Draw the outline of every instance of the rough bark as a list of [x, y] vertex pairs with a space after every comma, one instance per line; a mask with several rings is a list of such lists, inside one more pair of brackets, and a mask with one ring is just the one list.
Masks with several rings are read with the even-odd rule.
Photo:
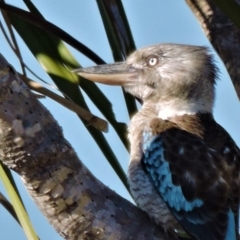
[[240, 31], [238, 27], [230, 21], [226, 15], [215, 5], [213, 1], [209, 0], [186, 0], [186, 2], [189, 6], [195, 15], [202, 27], [205, 34], [208, 38], [224, 63], [228, 71], [236, 91], [239, 99], [240, 99], [240, 53], [239, 49], [240, 45]]
[[61, 129], [48, 110], [36, 99], [34, 95], [21, 80], [2, 56], [0, 56], [0, 157], [4, 164], [18, 173], [21, 177], [27, 189], [34, 200], [43, 213], [58, 232], [66, 239], [107, 239], [112, 240], [123, 239], [171, 239], [165, 236], [164, 232], [149, 221], [148, 216], [135, 206], [105, 186], [91, 174], [89, 170], [83, 165], [69, 143], [65, 140]]

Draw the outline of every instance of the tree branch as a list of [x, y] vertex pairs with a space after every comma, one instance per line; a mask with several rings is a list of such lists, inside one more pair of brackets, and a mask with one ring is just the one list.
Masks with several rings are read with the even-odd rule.
[[[239, 99], [240, 99], [240, 53], [239, 49], [240, 45], [240, 31], [238, 27], [216, 6], [214, 2], [218, 1], [204, 0], [186, 0], [186, 2], [189, 6], [199, 21], [202, 27], [204, 32], [223, 61], [228, 71], [234, 86]], [[225, 4], [228, 4], [228, 1], [225, 1]], [[239, 4], [239, 0], [235, 2]]]
[[30, 194], [40, 209], [57, 231], [66, 239], [112, 239], [116, 240], [145, 239], [171, 239], [160, 229], [149, 220], [148, 216], [135, 206], [112, 191], [95, 178], [85, 166], [80, 161], [69, 143], [65, 140], [61, 129], [48, 110], [38, 101], [34, 95], [18, 76], [13, 69], [4, 58], [0, 54], [0, 157], [5, 165], [17, 172], [22, 178], [24, 183]]

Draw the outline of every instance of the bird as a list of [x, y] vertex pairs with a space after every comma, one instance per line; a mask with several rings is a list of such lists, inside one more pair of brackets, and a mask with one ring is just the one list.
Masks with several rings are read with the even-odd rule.
[[80, 75], [89, 80], [109, 85], [121, 86], [128, 92], [141, 101], [142, 105], [138, 112], [132, 117], [128, 129], [128, 133], [130, 144], [130, 160], [128, 170], [128, 181], [132, 196], [139, 207], [148, 214], [153, 221], [167, 232], [178, 231], [178, 226], [188, 233], [192, 238], [200, 240], [238, 240], [240, 181], [240, 149], [225, 129], [217, 123], [213, 115], [215, 96], [215, 87], [220, 74], [212, 54], [208, 47], [179, 44], [163, 43], [142, 48], [135, 51], [123, 62], [101, 65], [73, 70]]

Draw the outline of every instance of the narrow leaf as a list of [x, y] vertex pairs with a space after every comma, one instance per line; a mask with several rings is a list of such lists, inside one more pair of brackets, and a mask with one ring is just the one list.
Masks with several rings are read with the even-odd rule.
[[0, 162], [0, 175], [10, 199], [15, 210], [19, 220], [26, 234], [28, 239], [34, 240], [38, 240], [38, 238], [36, 234], [25, 210], [19, 198], [18, 199], [18, 195], [15, 191], [4, 170], [2, 162]]
[[[121, 1], [117, 0], [97, 0], [98, 7], [101, 15], [106, 32], [112, 51], [115, 62], [125, 60], [130, 53], [135, 50], [135, 46], [131, 32]], [[127, 93], [123, 89], [123, 92], [128, 111], [130, 117], [137, 111], [137, 109], [135, 100], [131, 95]]]
[[[28, 22], [30, 22], [35, 25], [44, 30], [59, 36], [60, 38], [80, 52], [86, 56], [94, 62], [98, 64], [104, 64], [104, 61], [92, 51], [83, 44], [78, 41], [70, 35], [64, 31], [53, 24], [43, 19], [19, 8], [4, 3], [0, 1], [0, 8], [10, 13], [15, 14], [24, 19]], [[29, 1], [24, 1], [29, 3], [29, 5], [30, 5]]]
[[16, 213], [13, 206], [12, 205], [2, 193], [0, 191], [0, 203], [12, 216], [17, 222], [21, 225], [19, 221]]

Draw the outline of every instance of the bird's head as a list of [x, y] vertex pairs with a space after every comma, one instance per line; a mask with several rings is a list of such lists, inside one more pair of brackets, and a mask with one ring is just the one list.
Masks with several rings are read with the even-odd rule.
[[[216, 67], [214, 64], [212, 56], [206, 47], [175, 44], [160, 44], [146, 47], [136, 51], [129, 56], [125, 62], [96, 66], [83, 69], [83, 68], [75, 70], [81, 76], [90, 80], [110, 85], [119, 85], [124, 87], [126, 91], [143, 101], [143, 104], [151, 104], [156, 106], [156, 112], [161, 112], [165, 115], [172, 114], [179, 110], [179, 114], [198, 112], [212, 112], [214, 100], [214, 91], [216, 76]], [[169, 108], [173, 109], [173, 113], [163, 113]], [[169, 116], [163, 116], [164, 119]]]

